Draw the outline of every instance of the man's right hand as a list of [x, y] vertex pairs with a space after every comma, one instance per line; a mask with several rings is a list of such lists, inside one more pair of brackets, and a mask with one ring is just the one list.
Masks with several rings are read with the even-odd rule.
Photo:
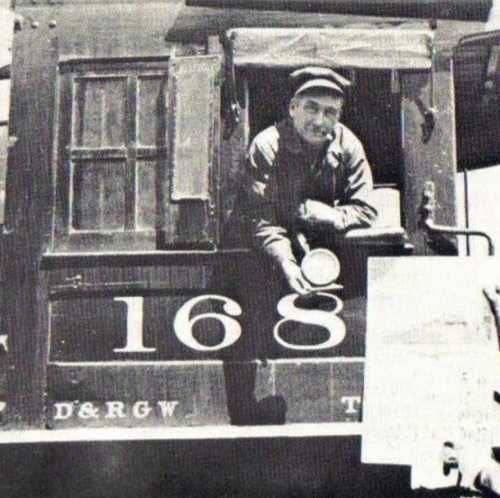
[[300, 295], [305, 295], [310, 293], [313, 289], [309, 283], [303, 275], [299, 265], [295, 262], [290, 260], [284, 260], [281, 264], [282, 269], [286, 280], [292, 290]]

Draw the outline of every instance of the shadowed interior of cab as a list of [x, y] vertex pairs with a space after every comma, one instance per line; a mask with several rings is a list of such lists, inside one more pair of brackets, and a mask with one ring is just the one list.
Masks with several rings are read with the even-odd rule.
[[[335, 69], [340, 73], [352, 80], [353, 85], [347, 97], [341, 121], [349, 127], [361, 140], [366, 150], [367, 156], [371, 164], [376, 184], [394, 183], [400, 186], [400, 169], [402, 161], [401, 146], [401, 125], [399, 96], [395, 87], [391, 88], [391, 71], [369, 70], [346, 71]], [[289, 70], [273, 69], [248, 70], [248, 79], [250, 99], [250, 140], [260, 131], [287, 116], [290, 93], [288, 78]]]
[[[372, 169], [376, 189], [377, 207], [384, 211], [382, 223], [386, 225], [386, 219], [391, 220], [391, 224], [399, 225], [401, 217], [400, 194], [403, 188], [403, 162], [401, 128], [401, 100], [398, 76], [389, 70], [348, 70], [335, 68], [335, 70], [352, 81], [352, 86], [347, 95], [341, 122], [350, 128], [362, 142]], [[247, 78], [249, 97], [249, 121], [250, 141], [259, 132], [287, 116], [290, 97], [289, 69], [259, 69], [246, 70], [240, 77]]]

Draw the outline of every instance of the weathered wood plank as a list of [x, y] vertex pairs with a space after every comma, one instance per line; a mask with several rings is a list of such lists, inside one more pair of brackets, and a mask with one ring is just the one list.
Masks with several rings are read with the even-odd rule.
[[6, 293], [1, 313], [2, 331], [8, 331], [10, 345], [8, 379], [8, 420], [15, 425], [39, 427], [43, 421], [43, 396], [46, 378], [45, 361], [47, 350], [47, 310], [42, 291], [45, 282], [38, 269], [40, 255], [47, 247], [52, 207], [51, 161], [53, 114], [49, 110], [54, 106], [57, 50], [54, 34], [50, 32], [47, 22], [37, 30], [24, 30], [19, 33], [13, 48], [12, 81], [10, 133], [18, 139], [8, 158], [6, 227], [10, 234], [6, 238], [2, 253], [2, 272], [6, 287], [11, 290]]
[[182, 426], [235, 424], [240, 425], [282, 424], [287, 423], [360, 422], [363, 366], [363, 359], [332, 359], [318, 360], [280, 360], [267, 363], [255, 362], [250, 363], [202, 362], [93, 363], [50, 363], [48, 370], [48, 392], [47, 403], [49, 424], [55, 428], [80, 426], [91, 427], [114, 426]]
[[208, 56], [172, 58], [169, 66], [167, 120], [168, 147], [170, 152], [167, 177], [163, 179], [162, 227], [160, 247], [182, 247], [195, 249], [203, 246], [215, 248], [218, 242], [218, 221], [216, 215], [218, 211], [218, 198], [217, 183], [219, 167], [219, 134], [221, 75], [221, 58], [217, 54]]
[[[204, 365], [188, 364], [184, 366], [167, 366], [163, 365], [143, 366], [126, 364], [122, 366], [91, 367], [87, 366], [73, 367], [50, 365], [48, 371], [48, 392], [49, 424], [59, 428], [70, 426], [103, 426], [166, 425], [170, 426], [215, 425], [229, 423], [223, 373], [220, 365]], [[65, 403], [64, 407], [57, 407], [57, 403]]]
[[[434, 182], [436, 189], [436, 223], [455, 226], [456, 220], [455, 186], [456, 162], [455, 115], [455, 109], [451, 61], [448, 59], [441, 62], [433, 76], [430, 72], [406, 73], [401, 75], [402, 97], [402, 133], [404, 162], [402, 168], [404, 225], [417, 254], [427, 254], [437, 251], [449, 252], [452, 248], [445, 243], [440, 247], [430, 247], [421, 222], [421, 209], [425, 182]], [[427, 107], [435, 110], [434, 126], [427, 141], [424, 134], [425, 120], [423, 113]]]

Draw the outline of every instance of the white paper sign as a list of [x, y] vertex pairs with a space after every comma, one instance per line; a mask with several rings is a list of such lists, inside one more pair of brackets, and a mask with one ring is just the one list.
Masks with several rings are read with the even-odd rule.
[[367, 352], [364, 395], [362, 460], [366, 463], [412, 464], [412, 485], [433, 487], [456, 484], [456, 476], [443, 474], [441, 453], [445, 442], [451, 441], [466, 461], [472, 455], [479, 459], [489, 455], [497, 419], [493, 400], [498, 346], [495, 322], [483, 289], [493, 283], [500, 283], [500, 263], [492, 258], [477, 260], [470, 258], [372, 258], [369, 263]]

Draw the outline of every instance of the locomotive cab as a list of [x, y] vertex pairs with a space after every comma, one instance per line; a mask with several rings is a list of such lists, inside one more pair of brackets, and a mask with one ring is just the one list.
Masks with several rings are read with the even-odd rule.
[[[177, 414], [170, 421], [174, 426], [242, 423], [239, 417], [256, 398], [279, 397], [284, 408], [280, 423], [336, 421], [345, 410], [345, 384], [350, 397], [361, 398], [366, 312], [366, 265], [368, 256], [414, 254], [443, 251], [443, 246], [432, 247], [419, 218], [424, 182], [434, 182], [437, 222], [455, 225], [453, 135], [447, 132], [453, 124], [452, 74], [449, 59], [434, 60], [433, 32], [422, 22], [386, 29], [365, 27], [319, 28], [229, 28], [194, 38], [174, 26], [165, 39], [134, 45], [131, 40], [140, 26], [123, 28], [112, 43], [102, 30], [93, 39], [60, 8], [61, 26], [47, 19], [47, 37], [30, 50], [27, 39], [46, 31], [22, 30], [15, 35], [11, 134], [18, 137], [9, 159], [6, 224], [8, 259], [24, 253], [31, 265], [6, 267], [6, 278], [26, 282], [25, 299], [6, 295], [6, 309], [29, 303], [39, 312], [7, 315], [8, 328], [38, 330], [39, 343], [22, 334], [11, 339], [12, 366], [9, 382], [10, 418], [64, 427], [88, 423], [78, 415], [82, 398], [102, 410], [122, 393], [125, 417], [87, 419], [94, 425], [121, 423], [141, 424], [143, 419], [129, 415], [144, 392], [162, 402], [177, 401]], [[327, 326], [284, 318], [278, 301], [288, 294], [281, 280], [251, 248], [236, 201], [242, 182], [246, 149], [255, 134], [284, 115], [287, 100], [286, 75], [295, 67], [319, 64], [337, 68], [353, 81], [343, 120], [362, 140], [372, 164], [379, 221], [374, 228], [350, 230], [337, 244], [342, 270], [340, 294], [312, 306], [342, 322], [338, 340]], [[21, 84], [28, 70], [39, 77], [37, 90], [45, 96], [37, 104], [49, 118], [43, 129], [45, 175], [31, 175], [31, 157], [21, 145], [31, 143], [23, 109], [26, 94]], [[320, 384], [340, 383], [316, 409], [303, 382], [299, 357], [313, 365], [321, 357]], [[270, 394], [269, 386], [292, 374], [297, 380]], [[32, 372], [30, 398], [20, 394], [19, 385], [26, 383], [26, 372]], [[124, 374], [138, 376], [131, 396], [121, 379]], [[75, 6], [91, 25], [99, 13]], [[282, 287], [275, 298], [267, 299], [266, 287]], [[358, 423], [360, 408], [348, 412], [347, 421]], [[347, 355], [354, 360], [340, 369], [337, 359]], [[149, 388], [151, 367], [160, 374]], [[51, 13], [31, 6], [43, 19]], [[247, 424], [258, 424], [258, 418], [243, 417]], [[197, 401], [208, 389], [214, 396]], [[248, 369], [248, 376], [239, 377], [240, 369]], [[30, 60], [16, 66], [16, 57]], [[194, 388], [182, 389], [188, 378]], [[243, 391], [247, 402], [234, 397]], [[98, 386], [113, 386], [109, 394]], [[22, 192], [32, 191], [29, 202]]]
[[[165, 446], [141, 444], [141, 450], [157, 459], [144, 471], [152, 481], [168, 467], [171, 481], [191, 482], [183, 458], [191, 459], [202, 445], [201, 458], [229, 468], [233, 450], [239, 462], [235, 477], [261, 465], [266, 487], [288, 496], [306, 482], [326, 482], [342, 494], [350, 485], [341, 475], [359, 476], [367, 303], [367, 260], [372, 256], [457, 254], [455, 239], [425, 225], [423, 212], [441, 227], [456, 226], [456, 156], [454, 76], [451, 52], [436, 49], [434, 31], [427, 22], [392, 21], [362, 25], [334, 16], [254, 14], [191, 8], [181, 2], [63, 2], [18, 0], [15, 7], [23, 17], [14, 34], [9, 148], [1, 277], [11, 291], [2, 295], [1, 329], [8, 334], [6, 431], [20, 429], [35, 440], [56, 441], [160, 439]], [[239, 211], [238, 196], [244, 182], [245, 155], [253, 136], [286, 114], [289, 71], [308, 64], [332, 67], [353, 81], [342, 121], [362, 140], [372, 167], [379, 220], [374, 227], [347, 231], [335, 248], [342, 263], [338, 287], [310, 301], [295, 301], [280, 275], [252, 248], [244, 212]], [[105, 461], [127, 462], [138, 447], [114, 441], [97, 449], [92, 444], [57, 450], [61, 463], [67, 450], [92, 474], [93, 454], [100, 454]], [[316, 441], [341, 469], [332, 477], [331, 464], [300, 460], [300, 471], [284, 470], [291, 484], [280, 487], [272, 472], [279, 459], [264, 469], [275, 450], [289, 463], [306, 448], [315, 448]], [[262, 450], [262, 462], [247, 462], [249, 448]], [[213, 486], [220, 495], [226, 478], [236, 480], [225, 472]], [[211, 479], [211, 466], [196, 469], [201, 479]], [[432, 183], [426, 202], [433, 208], [422, 211], [424, 190]], [[365, 496], [366, 478], [351, 493]], [[169, 461], [176, 450], [183, 456], [177, 463]]]

